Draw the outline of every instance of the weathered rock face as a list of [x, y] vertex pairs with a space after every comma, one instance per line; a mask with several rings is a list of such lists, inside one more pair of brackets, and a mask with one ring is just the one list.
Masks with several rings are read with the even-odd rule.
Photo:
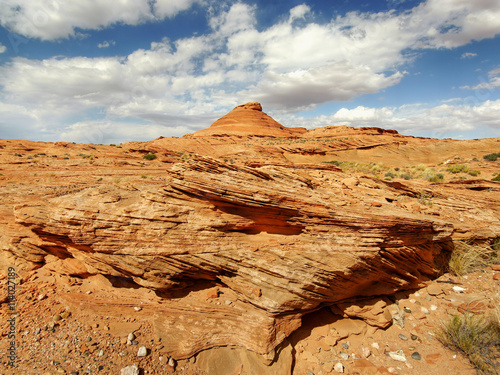
[[276, 122], [273, 118], [262, 112], [262, 107], [260, 103], [256, 102], [250, 102], [236, 107], [226, 115], [216, 121], [208, 128], [197, 132], [192, 135], [196, 137], [237, 135], [242, 136], [275, 137], [292, 137], [306, 132], [306, 128], [288, 128]]
[[[302, 315], [326, 305], [335, 305], [347, 316], [368, 316], [378, 326], [384, 327], [383, 315], [377, 303], [375, 311], [349, 308], [349, 299], [392, 294], [398, 290], [416, 288], [437, 275], [450, 249], [453, 230], [459, 228], [465, 231], [468, 225], [452, 214], [459, 206], [464, 213], [469, 208], [458, 195], [451, 201], [446, 193], [429, 190], [438, 204], [442, 199], [444, 211], [415, 209], [411, 202], [417, 202], [419, 191], [401, 183], [388, 183], [369, 177], [350, 178], [332, 166], [265, 166], [253, 168], [228, 164], [204, 157], [198, 157], [165, 171], [164, 182], [83, 187], [15, 207], [16, 224], [30, 230], [2, 239], [5, 249], [19, 259], [37, 267], [45, 265], [57, 273], [89, 278], [93, 275], [105, 275], [115, 285], [121, 284], [115, 293], [124, 295], [126, 290], [143, 287], [156, 292], [155, 303], [149, 306], [148, 315], [154, 317], [157, 334], [161, 337], [168, 353], [176, 358], [186, 358], [204, 349], [229, 345], [242, 346], [257, 353], [273, 356], [273, 350], [292, 332], [300, 326]], [[474, 219], [490, 226], [477, 234], [487, 237], [499, 232], [497, 198], [476, 202]], [[82, 300], [87, 304], [105, 305], [106, 301], [89, 298]], [[211, 298], [218, 296], [222, 303], [211, 303]]]

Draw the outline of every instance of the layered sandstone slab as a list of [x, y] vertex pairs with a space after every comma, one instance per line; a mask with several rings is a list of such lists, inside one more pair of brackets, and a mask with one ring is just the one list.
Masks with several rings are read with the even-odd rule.
[[[496, 186], [492, 183], [474, 204], [459, 194], [452, 195], [446, 189], [426, 191], [443, 210], [425, 208], [418, 204], [419, 190], [401, 183], [388, 183], [372, 178], [350, 178], [335, 168], [268, 165], [253, 168], [225, 163], [209, 158], [199, 156], [166, 170], [162, 182], [88, 186], [52, 193], [43, 199], [17, 205], [14, 211], [18, 233], [14, 229], [1, 239], [4, 251], [17, 259], [18, 264], [48, 267], [56, 273], [90, 278], [98, 274], [123, 285], [115, 287], [117, 301], [69, 296], [65, 298], [83, 306], [104, 306], [109, 303], [132, 305], [125, 297], [125, 291], [143, 287], [154, 292], [148, 316], [155, 319], [155, 327], [170, 355], [184, 359], [206, 348], [230, 345], [245, 347], [257, 353], [271, 355], [287, 336], [300, 326], [302, 315], [326, 305], [336, 305], [348, 315], [363, 313], [348, 308], [349, 299], [393, 294], [397, 290], [418, 288], [437, 275], [452, 247], [451, 241], [454, 229], [464, 233], [481, 223], [482, 231], [475, 231], [476, 236], [490, 238], [500, 231]], [[222, 304], [209, 303], [213, 296], [220, 296]], [[470, 214], [476, 222], [461, 219]]]

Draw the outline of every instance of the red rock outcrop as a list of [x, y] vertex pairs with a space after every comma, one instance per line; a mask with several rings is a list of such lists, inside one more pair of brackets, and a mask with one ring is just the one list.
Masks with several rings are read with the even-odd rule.
[[297, 136], [306, 132], [306, 128], [288, 128], [278, 123], [274, 119], [263, 112], [261, 104], [257, 102], [253, 102], [238, 106], [224, 116], [213, 123], [209, 128], [198, 131], [193, 134], [194, 137], [218, 136], [231, 135], [245, 136], [266, 137], [292, 137]]
[[[235, 166], [204, 157], [198, 157], [167, 170], [164, 183], [88, 187], [63, 192], [34, 203], [20, 204], [15, 209], [16, 222], [31, 231], [30, 235], [14, 236], [9, 239], [8, 252], [25, 261], [47, 266], [59, 273], [87, 278], [93, 275], [104, 275], [116, 283], [121, 280], [131, 287], [143, 287], [156, 292], [155, 304], [149, 307], [148, 314], [155, 317], [155, 327], [170, 355], [176, 358], [187, 358], [204, 349], [228, 345], [242, 346], [260, 354], [270, 354], [292, 332], [300, 326], [302, 316], [323, 306], [338, 304], [344, 313], [362, 316], [362, 311], [349, 309], [345, 303], [349, 299], [392, 294], [398, 290], [417, 288], [436, 276], [452, 247], [451, 238], [454, 228], [469, 225], [445, 216], [446, 205], [443, 214], [408, 210], [409, 203], [396, 205], [401, 197], [417, 202], [418, 192], [400, 182], [392, 184], [369, 178], [348, 179], [340, 170], [308, 169], [280, 166], [265, 166], [258, 168]], [[491, 204], [498, 205], [498, 197], [482, 205], [474, 220], [489, 224], [482, 234], [486, 238], [500, 231], [498, 213]], [[205, 297], [200, 300], [199, 292], [217, 286], [224, 303], [215, 306]], [[458, 207], [467, 210], [465, 203], [456, 197], [451, 201], [441, 193], [434, 192], [436, 203], [441, 199], [448, 204], [450, 212]], [[94, 298], [84, 298], [87, 305], [106, 303]], [[377, 320], [377, 311], [369, 319]]]

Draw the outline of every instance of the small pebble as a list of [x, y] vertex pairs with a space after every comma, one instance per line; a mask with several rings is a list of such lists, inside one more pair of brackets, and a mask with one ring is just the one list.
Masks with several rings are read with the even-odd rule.
[[37, 298], [40, 302], [42, 300], [47, 296], [44, 294], [39, 294]]
[[349, 345], [347, 343], [343, 343], [342, 346], [343, 348], [347, 350], [348, 348], [349, 350]]
[[338, 373], [344, 373], [344, 367], [342, 363], [339, 362], [334, 365], [334, 370]]
[[419, 338], [415, 335], [411, 335], [411, 339], [413, 340], [417, 340]]
[[367, 358], [371, 355], [371, 351], [367, 348], [363, 347], [362, 350], [362, 356], [363, 358]]
[[60, 316], [62, 317], [60, 318], [67, 319], [71, 314], [71, 313], [67, 311], [63, 312]]
[[133, 310], [137, 311], [141, 311], [142, 309], [142, 307], [137, 306], [133, 308], [135, 309]]
[[403, 350], [399, 350], [395, 352], [388, 352], [387, 354], [393, 359], [397, 361], [404, 362], [406, 362], [406, 358], [404, 353]]
[[430, 308], [431, 311], [436, 311], [438, 308], [439, 307], [435, 305], [431, 305]]
[[415, 360], [421, 360], [421, 357], [419, 353], [417, 352], [415, 352], [411, 354], [411, 358]]
[[136, 338], [134, 333], [129, 333], [127, 339], [127, 340], [131, 341], [135, 339]]
[[375, 342], [371, 344], [372, 347], [376, 349], [380, 349], [380, 347], [378, 343]]
[[145, 357], [147, 354], [147, 350], [145, 346], [141, 346], [140, 348], [139, 346], [139, 349], [137, 353], [137, 357]]
[[131, 365], [133, 366], [128, 366], [124, 368], [121, 369], [120, 374], [121, 375], [139, 375], [139, 368], [135, 365]]
[[39, 335], [37, 334], [40, 334], [41, 330], [40, 328], [36, 328], [35, 333], [35, 334]]
[[402, 340], [404, 341], [408, 341], [408, 339], [405, 335], [401, 334], [400, 333], [398, 337]]
[[226, 300], [225, 303], [227, 305], [231, 305], [232, 303], [232, 301], [228, 300]]
[[60, 321], [62, 318], [59, 314], [57, 314], [53, 316], [53, 320], [56, 322]]
[[175, 360], [171, 357], [170, 359], [169, 357], [168, 364], [169, 366], [175, 368], [176, 364]]
[[101, 357], [104, 355], [104, 350], [102, 349], [98, 352], [98, 356]]
[[344, 360], [348, 360], [349, 359], [349, 355], [345, 352], [340, 352], [339, 355], [340, 358]]

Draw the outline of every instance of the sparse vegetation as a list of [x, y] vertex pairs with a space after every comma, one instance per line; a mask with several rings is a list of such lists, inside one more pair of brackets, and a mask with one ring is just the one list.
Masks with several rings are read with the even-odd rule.
[[156, 155], [152, 153], [149, 153], [145, 155], [144, 154], [143, 158], [150, 161], [156, 159], [157, 157]]
[[[500, 356], [500, 307], [497, 302], [494, 313], [487, 316], [472, 313], [458, 314], [453, 315], [448, 322], [443, 323], [440, 329], [436, 334], [441, 343], [451, 349], [460, 351], [467, 356], [470, 361], [477, 369], [479, 374], [499, 374], [500, 364], [498, 360]], [[497, 263], [500, 249], [499, 240], [495, 239], [491, 244], [477, 244], [460, 241], [456, 242], [449, 263], [449, 272], [458, 276], [462, 276], [493, 263]]]
[[500, 322], [497, 314], [489, 317], [478, 315], [471, 313], [466, 313], [465, 315], [457, 314], [452, 316], [450, 320], [442, 325], [437, 337], [444, 345], [452, 349], [462, 351], [477, 369], [479, 374], [499, 374], [500, 364], [497, 360], [500, 348]]
[[459, 173], [467, 173], [469, 172], [469, 168], [465, 165], [461, 164], [454, 164], [448, 166], [447, 171], [454, 174]]
[[143, 174], [142, 173], [141, 178], [146, 179], [147, 177], [148, 176]]
[[500, 151], [499, 153], [495, 153], [489, 154], [483, 156], [484, 159], [490, 161], [496, 161], [500, 156]]
[[432, 194], [422, 191], [418, 193], [418, 199], [419, 203], [423, 205], [431, 206], [433, 205], [432, 200]]
[[451, 255], [449, 263], [449, 272], [458, 276], [462, 276], [479, 268], [484, 267], [490, 264], [498, 262], [498, 250], [493, 246], [485, 244], [475, 244], [462, 241], [458, 241], [454, 243], [455, 247]]
[[475, 177], [481, 174], [482, 173], [478, 170], [471, 170], [467, 173], [470, 175]]
[[492, 179], [492, 181], [500, 181], [500, 172], [497, 176]]

